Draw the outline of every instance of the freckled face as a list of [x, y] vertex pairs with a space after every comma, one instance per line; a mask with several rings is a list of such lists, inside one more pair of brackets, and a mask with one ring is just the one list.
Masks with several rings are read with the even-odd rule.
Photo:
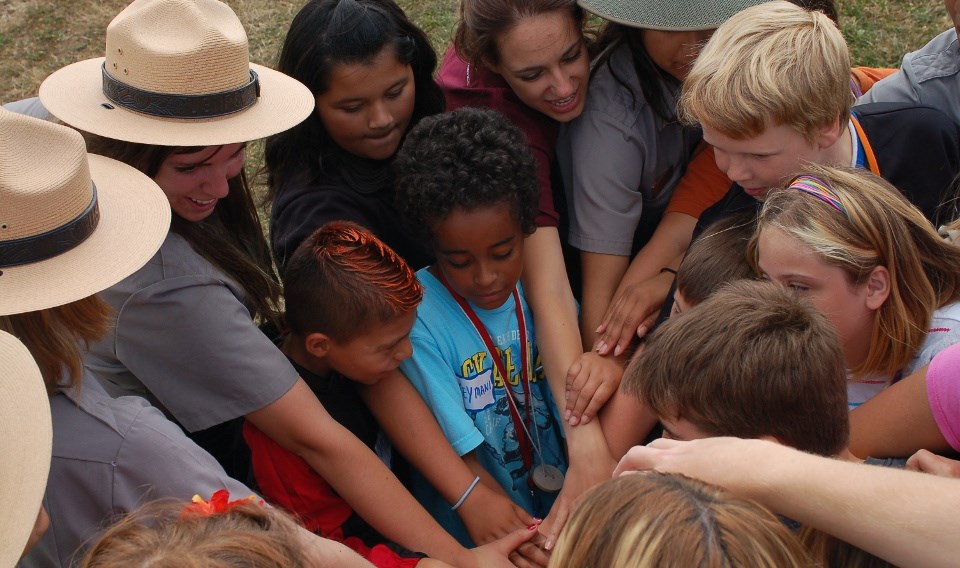
[[771, 189], [778, 187], [804, 163], [817, 163], [821, 161], [819, 149], [817, 145], [808, 141], [800, 134], [788, 126], [781, 125], [768, 127], [760, 134], [754, 137], [738, 140], [728, 137], [706, 124], [702, 124], [704, 140], [713, 146], [717, 165], [730, 179], [743, 187], [746, 193], [758, 200], [763, 201]]
[[589, 64], [581, 28], [576, 20], [565, 10], [558, 10], [523, 19], [511, 29], [501, 34], [496, 41], [499, 63], [492, 70], [501, 75], [521, 101], [530, 107], [560, 122], [571, 121], [582, 113], [584, 105], [589, 75]]
[[508, 300], [521, 275], [524, 239], [520, 225], [511, 214], [507, 205], [468, 210], [456, 210], [433, 226], [432, 231], [436, 246], [437, 268], [441, 270], [454, 290], [480, 309], [496, 309]]
[[212, 214], [219, 200], [226, 197], [229, 192], [229, 180], [239, 175], [243, 167], [245, 144], [229, 144], [227, 145], [206, 147], [196, 152], [171, 154], [162, 163], [153, 178], [167, 197], [173, 212], [185, 220], [193, 222], [201, 221]]
[[413, 114], [416, 94], [412, 67], [398, 60], [391, 46], [387, 46], [369, 62], [335, 65], [331, 73], [330, 86], [326, 91], [316, 97], [316, 110], [322, 123], [332, 139], [347, 152], [360, 157], [381, 160], [389, 158], [395, 154], [406, 131]]

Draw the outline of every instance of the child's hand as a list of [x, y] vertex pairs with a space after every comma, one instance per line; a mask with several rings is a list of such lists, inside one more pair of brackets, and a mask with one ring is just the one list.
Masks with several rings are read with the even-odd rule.
[[932, 453], [925, 449], [921, 449], [910, 457], [906, 463], [906, 469], [915, 471], [928, 473], [944, 477], [960, 478], [960, 461], [947, 458]]
[[475, 489], [459, 509], [458, 513], [465, 526], [470, 537], [477, 545], [483, 545], [504, 537], [518, 529], [524, 528], [539, 522], [504, 495], [488, 488], [481, 483]]
[[512, 568], [516, 566], [507, 558], [511, 553], [526, 542], [537, 536], [537, 524], [533, 524], [514, 531], [499, 540], [469, 550], [476, 561], [476, 566], [483, 568], [489, 567], [496, 568]]
[[547, 568], [550, 556], [550, 553], [543, 548], [547, 538], [538, 533], [535, 537], [519, 546], [509, 557], [515, 566], [519, 568]]
[[566, 395], [564, 419], [572, 426], [582, 423], [588, 423], [618, 389], [624, 370], [623, 364], [612, 357], [604, 357], [595, 352], [585, 352], [571, 365], [566, 378]]
[[668, 294], [672, 284], [674, 275], [669, 272], [664, 272], [647, 280], [626, 287], [620, 295], [611, 302], [597, 331], [598, 336], [593, 348], [603, 356], [612, 352], [615, 356], [622, 355], [636, 337], [643, 337], [651, 329]]
[[[582, 499], [585, 492], [596, 485], [610, 479], [617, 462], [604, 450], [598, 451], [594, 448], [589, 448], [578, 450], [572, 448], [569, 465], [561, 491], [549, 513], [539, 527], [539, 532], [546, 537], [543, 547], [548, 551], [552, 549], [569, 515], [576, 507]], [[574, 453], [575, 451], [587, 453]]]

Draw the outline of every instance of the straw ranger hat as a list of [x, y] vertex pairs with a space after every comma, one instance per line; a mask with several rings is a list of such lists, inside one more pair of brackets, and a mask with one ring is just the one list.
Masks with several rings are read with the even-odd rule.
[[0, 316], [40, 310], [64, 304], [90, 296], [118, 282], [144, 265], [160, 247], [168, 232], [171, 214], [168, 201], [160, 189], [149, 177], [121, 162], [87, 153], [81, 135], [71, 128], [0, 109]]
[[315, 100], [308, 88], [296, 80], [272, 69], [250, 63], [247, 37], [240, 21], [229, 6], [216, 0], [135, 0], [111, 21], [106, 31], [106, 57], [73, 63], [53, 73], [40, 86], [39, 95], [44, 106], [57, 118], [79, 129], [110, 138], [146, 144], [173, 146], [204, 146], [243, 142], [260, 138], [289, 129], [305, 119], [314, 110]]
[[580, 6], [604, 19], [628, 26], [665, 31], [690, 31], [714, 29], [739, 11], [748, 7], [764, 3], [769, 0], [577, 0]]
[[0, 518], [0, 566], [13, 566], [19, 558], [27, 542], [39, 512], [46, 487], [51, 460], [52, 442], [52, 426], [49, 402], [40, 371], [26, 347], [12, 335], [0, 331], [0, 451], [3, 457], [0, 461], [0, 498], [4, 511]]

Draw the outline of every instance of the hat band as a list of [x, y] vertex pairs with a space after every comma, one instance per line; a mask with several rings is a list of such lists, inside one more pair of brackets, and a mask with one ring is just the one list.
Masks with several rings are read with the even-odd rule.
[[255, 71], [250, 70], [250, 81], [244, 85], [232, 90], [215, 93], [192, 95], [160, 93], [142, 90], [117, 80], [107, 72], [105, 66], [101, 66], [102, 74], [102, 89], [105, 96], [111, 101], [129, 110], [158, 117], [170, 118], [196, 119], [217, 117], [239, 112], [253, 105], [261, 94], [258, 77]]
[[80, 215], [63, 225], [44, 233], [7, 241], [0, 241], [0, 268], [11, 267], [38, 262], [56, 256], [74, 248], [87, 239], [97, 227], [100, 217], [97, 197], [96, 186], [91, 183], [93, 187], [93, 197], [89, 205]]

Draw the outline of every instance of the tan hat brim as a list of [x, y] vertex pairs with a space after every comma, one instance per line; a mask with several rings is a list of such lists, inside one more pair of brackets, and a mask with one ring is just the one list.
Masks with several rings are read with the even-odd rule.
[[134, 168], [110, 158], [88, 154], [91, 176], [97, 188], [100, 220], [95, 232], [79, 245], [55, 257], [30, 264], [0, 269], [0, 316], [39, 310], [61, 305], [87, 297], [113, 285], [142, 267], [157, 251], [167, 236], [171, 217], [169, 202], [154, 181]]
[[41, 506], [46, 487], [51, 462], [52, 442], [52, 427], [49, 401], [40, 371], [26, 347], [13, 336], [0, 331], [0, 451], [4, 457], [0, 461], [0, 500], [5, 510], [0, 519], [0, 566], [14, 566], [28, 540]]
[[284, 74], [256, 64], [249, 65], [258, 75], [260, 83], [260, 97], [254, 105], [237, 113], [209, 119], [179, 119], [156, 117], [127, 110], [109, 101], [102, 92], [101, 66], [105, 58], [98, 58], [74, 63], [56, 71], [41, 84], [39, 94], [41, 101], [50, 113], [75, 128], [109, 138], [152, 145], [177, 146], [209, 146], [243, 142], [259, 139], [289, 129], [307, 118], [315, 107], [315, 100], [309, 89], [298, 81]]
[[741, 10], [769, 0], [714, 0], [707, 2], [664, 0], [578, 0], [578, 4], [586, 10], [604, 19], [630, 27], [663, 31], [704, 31], [718, 28], [722, 23]]

